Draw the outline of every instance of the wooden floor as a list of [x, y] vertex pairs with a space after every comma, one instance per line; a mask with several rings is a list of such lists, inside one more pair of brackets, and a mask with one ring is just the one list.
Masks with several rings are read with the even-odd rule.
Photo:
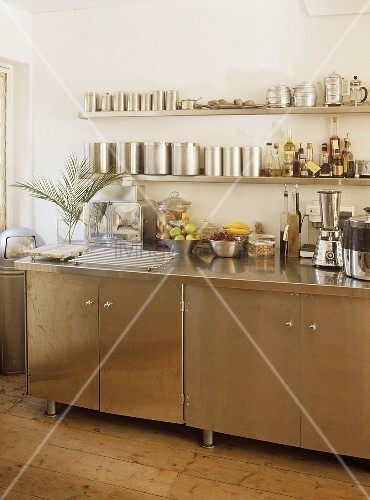
[[348, 465], [364, 488], [362, 492], [335, 460], [328, 455], [222, 435], [217, 436], [217, 447], [211, 451], [200, 448], [201, 431], [180, 426], [115, 416], [74, 408], [63, 421], [45, 418], [45, 401], [25, 396], [22, 376], [1, 376], [0, 381], [0, 498], [15, 499], [121, 499], [135, 500], [164, 498], [179, 499], [264, 499], [300, 498], [305, 499], [343, 499], [370, 498], [370, 465], [368, 461], [349, 460]]

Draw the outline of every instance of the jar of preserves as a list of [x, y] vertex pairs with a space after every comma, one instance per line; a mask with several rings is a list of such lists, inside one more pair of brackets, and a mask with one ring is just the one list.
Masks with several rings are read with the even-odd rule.
[[180, 196], [178, 192], [172, 191], [170, 196], [158, 202], [157, 205], [158, 209], [157, 214], [157, 240], [158, 244], [166, 245], [160, 239], [164, 237], [169, 237], [171, 230], [175, 227], [180, 227], [182, 230], [190, 221], [190, 208], [191, 202], [186, 200]]
[[256, 234], [255, 237], [249, 240], [248, 249], [248, 255], [253, 256], [275, 256], [275, 242], [276, 238], [274, 235], [260, 234]]

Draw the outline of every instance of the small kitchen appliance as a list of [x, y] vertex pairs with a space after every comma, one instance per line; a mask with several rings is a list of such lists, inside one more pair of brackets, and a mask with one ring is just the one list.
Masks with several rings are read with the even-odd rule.
[[331, 190], [322, 190], [318, 191], [319, 197], [321, 220], [322, 220], [319, 237], [317, 241], [313, 258], [313, 265], [322, 267], [343, 267], [342, 242], [341, 231], [339, 227], [340, 203], [341, 195], [341, 191]]
[[358, 279], [370, 281], [370, 207], [366, 207], [365, 210], [366, 214], [350, 218], [345, 223], [343, 231], [343, 254], [345, 273], [349, 276]]

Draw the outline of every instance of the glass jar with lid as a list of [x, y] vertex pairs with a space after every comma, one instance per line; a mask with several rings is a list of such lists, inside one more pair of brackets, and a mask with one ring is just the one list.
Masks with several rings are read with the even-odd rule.
[[207, 242], [210, 240], [214, 233], [219, 232], [220, 228], [220, 226], [214, 222], [212, 221], [211, 217], [205, 217], [203, 222], [199, 227], [197, 232], [201, 235], [201, 239]]
[[262, 234], [256, 234], [255, 237], [249, 240], [248, 249], [248, 256], [275, 256], [275, 242], [276, 238], [274, 235]]
[[172, 228], [177, 227], [183, 228], [190, 222], [190, 208], [191, 202], [181, 197], [177, 191], [172, 191], [170, 196], [162, 200], [157, 203], [157, 238], [158, 244], [166, 245], [160, 241], [164, 235], [169, 235]]

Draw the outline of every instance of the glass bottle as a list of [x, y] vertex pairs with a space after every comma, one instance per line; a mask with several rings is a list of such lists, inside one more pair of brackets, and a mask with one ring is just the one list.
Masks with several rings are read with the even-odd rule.
[[300, 175], [300, 163], [299, 161], [301, 150], [303, 151], [302, 146], [302, 144], [300, 144], [300, 148], [294, 153], [293, 170], [293, 176], [295, 177], [299, 177]]
[[293, 167], [295, 147], [294, 143], [292, 141], [292, 130], [288, 128], [287, 135], [287, 141], [284, 146], [284, 154], [283, 167], [283, 171], [282, 175], [286, 177], [290, 177], [293, 176]]
[[266, 148], [267, 146], [264, 164], [264, 176], [269, 177], [271, 176], [271, 174], [273, 167], [272, 142], [271, 144], [271, 142], [267, 142], [269, 143], [266, 143]]
[[282, 175], [282, 171], [281, 167], [279, 151], [279, 144], [275, 143], [274, 144], [273, 164], [271, 174], [272, 177], [278, 177]]
[[288, 209], [288, 195], [287, 186], [285, 183], [284, 188], [284, 200], [283, 211], [280, 215], [280, 254], [286, 256], [288, 251], [288, 214], [289, 216]]
[[337, 132], [337, 117], [333, 117], [333, 133], [329, 141], [329, 161], [332, 165], [335, 149], [338, 149], [339, 153], [340, 151], [340, 139]]
[[320, 157], [320, 166], [319, 177], [332, 177], [332, 169], [331, 165], [329, 161], [329, 155], [327, 145], [327, 143], [322, 143], [322, 149]]
[[343, 177], [343, 165], [341, 155], [339, 149], [335, 149], [334, 152], [332, 164], [332, 177], [334, 177], [338, 178]]
[[304, 149], [301, 144], [300, 146], [299, 153], [299, 162], [300, 176], [303, 177], [307, 177], [309, 176], [309, 172], [306, 165], [306, 156], [304, 150]]
[[355, 175], [355, 164], [353, 154], [351, 148], [351, 143], [349, 139], [349, 135], [347, 132], [347, 136], [348, 137], [344, 138], [344, 142], [345, 146], [342, 154], [343, 168], [343, 173], [344, 177], [349, 177], [353, 178]]

